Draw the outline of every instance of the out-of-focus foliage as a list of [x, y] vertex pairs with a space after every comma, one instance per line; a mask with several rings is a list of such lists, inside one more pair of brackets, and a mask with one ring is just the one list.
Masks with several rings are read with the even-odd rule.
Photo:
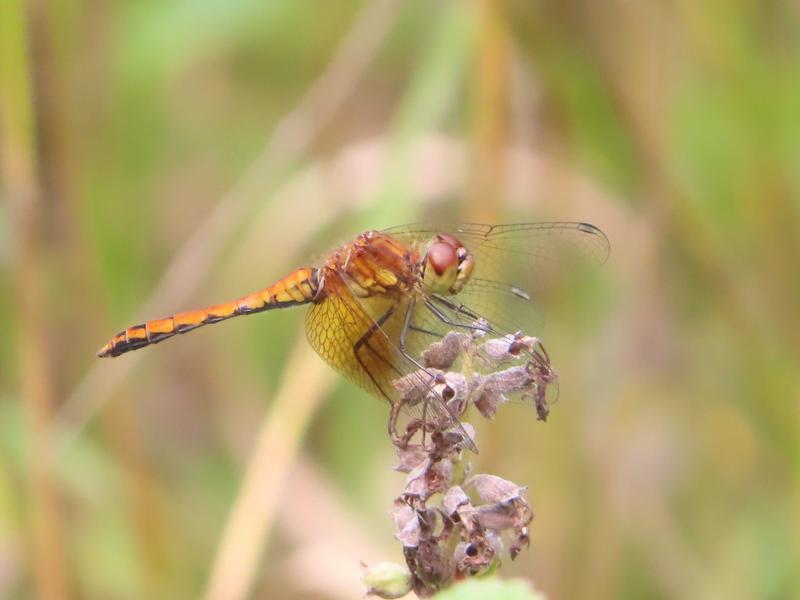
[[[95, 360], [94, 350], [123, 326], [255, 290], [367, 228], [438, 217], [494, 221], [581, 220], [601, 226], [613, 243], [605, 268], [541, 300], [548, 319], [544, 339], [561, 379], [561, 395], [546, 425], [521, 406], [506, 406], [492, 423], [478, 424], [479, 468], [527, 485], [534, 512], [530, 550], [499, 569], [499, 577], [525, 577], [551, 598], [789, 597], [800, 593], [800, 368], [800, 9], [795, 2], [689, 1], [496, 0], [315, 2], [307, 0], [32, 2], [9, 0], [0, 5], [0, 148], [3, 169], [0, 212], [0, 597], [35, 597], [48, 577], [65, 579], [53, 587], [82, 598], [198, 597], [206, 588], [263, 419], [291, 369], [290, 348], [302, 342], [302, 308], [239, 319], [148, 349], [128, 364]], [[402, 484], [386, 434], [386, 408], [338, 379], [297, 444], [250, 577], [257, 598], [357, 597], [360, 561], [403, 560], [386, 513]], [[39, 217], [33, 234], [21, 225], [16, 170], [32, 163]], [[45, 384], [52, 414], [41, 420], [28, 391]], [[42, 285], [39, 317], [27, 310], [31, 271]], [[49, 570], [33, 539], [45, 540], [66, 568]], [[39, 497], [46, 488], [48, 445], [56, 457], [52, 498]], [[29, 110], [34, 120], [27, 150], [25, 127], [15, 127]]]
[[484, 579], [467, 581], [437, 595], [437, 600], [478, 600], [482, 599], [493, 600], [544, 600], [545, 596], [533, 591], [528, 582], [518, 580], [506, 581], [499, 581], [495, 579]]

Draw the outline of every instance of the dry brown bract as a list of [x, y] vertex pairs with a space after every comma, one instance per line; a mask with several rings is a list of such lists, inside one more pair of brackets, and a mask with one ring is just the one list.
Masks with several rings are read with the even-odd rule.
[[[548, 355], [538, 339], [520, 334], [491, 338], [481, 331], [473, 334], [451, 332], [422, 352], [424, 369], [393, 381], [401, 399], [391, 411], [389, 429], [399, 457], [396, 469], [407, 474], [404, 490], [395, 500], [391, 513], [396, 529], [396, 536], [403, 545], [408, 570], [404, 587], [426, 597], [458, 580], [493, 569], [499, 565], [505, 542], [512, 560], [529, 543], [528, 528], [534, 514], [524, 497], [526, 488], [492, 474], [470, 475], [471, 467], [463, 451], [473, 445], [474, 431], [469, 422], [454, 426], [453, 416], [461, 417], [470, 405], [474, 405], [485, 418], [492, 418], [500, 406], [512, 397], [533, 403], [539, 419], [545, 420], [548, 413], [547, 390], [557, 382]], [[397, 431], [400, 412], [433, 413], [428, 407], [434, 394], [446, 401], [450, 415], [412, 419], [402, 431]], [[368, 592], [383, 597], [397, 597], [397, 587], [383, 589], [373, 585]], [[485, 329], [479, 321], [475, 329]]]

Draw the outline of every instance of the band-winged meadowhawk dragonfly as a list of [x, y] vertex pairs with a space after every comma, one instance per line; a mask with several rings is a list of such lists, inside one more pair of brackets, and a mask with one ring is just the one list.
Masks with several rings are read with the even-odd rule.
[[[479, 330], [505, 337], [521, 331], [528, 335], [537, 335], [542, 323], [534, 301], [543, 284], [574, 262], [603, 263], [609, 254], [609, 241], [599, 228], [586, 223], [553, 222], [502, 225], [465, 224], [449, 226], [414, 224], [366, 232], [329, 254], [321, 266], [299, 268], [266, 288], [233, 301], [154, 320], [122, 330], [98, 351], [98, 357], [115, 357], [206, 325], [241, 315], [310, 303], [305, 323], [308, 340], [317, 353], [334, 368], [374, 396], [387, 399], [393, 405], [398, 402], [397, 379], [418, 374], [423, 385], [431, 386], [420, 358], [424, 350], [453, 330]], [[433, 394], [432, 414], [451, 420], [454, 426], [464, 431], [444, 401]]]

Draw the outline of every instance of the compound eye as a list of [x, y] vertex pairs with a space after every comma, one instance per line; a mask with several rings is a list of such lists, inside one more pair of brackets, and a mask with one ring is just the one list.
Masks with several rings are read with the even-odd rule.
[[456, 250], [452, 245], [444, 242], [438, 242], [431, 245], [428, 250], [427, 259], [430, 265], [434, 270], [437, 276], [441, 276], [458, 264], [458, 258]]

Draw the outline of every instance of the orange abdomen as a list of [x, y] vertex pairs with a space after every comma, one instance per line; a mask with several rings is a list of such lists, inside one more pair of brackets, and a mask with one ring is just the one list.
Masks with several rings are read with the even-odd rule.
[[247, 295], [234, 301], [205, 308], [178, 313], [172, 316], [148, 321], [145, 323], [127, 328], [116, 335], [98, 351], [97, 355], [101, 357], [112, 357], [153, 344], [160, 342], [177, 334], [185, 333], [201, 326], [214, 323], [237, 316], [278, 308], [309, 303], [314, 300], [319, 288], [319, 273], [317, 268], [301, 268], [294, 271], [274, 284], [264, 289]]

